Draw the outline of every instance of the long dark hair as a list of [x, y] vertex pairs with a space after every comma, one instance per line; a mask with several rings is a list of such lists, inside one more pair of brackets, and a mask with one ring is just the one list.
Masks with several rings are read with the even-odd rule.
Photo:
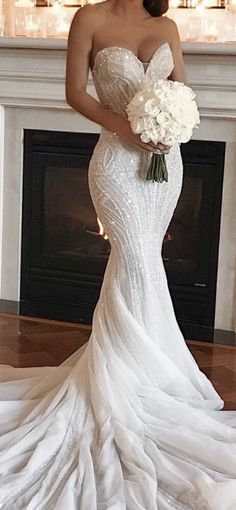
[[168, 0], [143, 0], [143, 4], [144, 8], [148, 11], [151, 16], [158, 17], [162, 15], [167, 12], [169, 6], [168, 4]]

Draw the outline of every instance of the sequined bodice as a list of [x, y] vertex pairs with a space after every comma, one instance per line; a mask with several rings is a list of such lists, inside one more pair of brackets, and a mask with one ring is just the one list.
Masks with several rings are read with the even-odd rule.
[[143, 82], [147, 81], [168, 78], [174, 66], [172, 53], [169, 43], [166, 42], [157, 48], [149, 62], [144, 66], [143, 62], [129, 49], [115, 46], [103, 48], [97, 52], [92, 71], [93, 78], [97, 94], [101, 102], [106, 106], [122, 116], [126, 116], [126, 112], [125, 108], [133, 96], [140, 88]]

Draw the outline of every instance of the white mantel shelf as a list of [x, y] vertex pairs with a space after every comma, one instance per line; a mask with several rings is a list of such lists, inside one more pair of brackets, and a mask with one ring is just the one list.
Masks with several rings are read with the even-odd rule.
[[[83, 117], [68, 105], [65, 98], [65, 70], [67, 41], [63, 39], [39, 39], [0, 37], [0, 299], [18, 301], [20, 292], [21, 226], [23, 163], [23, 143], [24, 129], [37, 129], [76, 132], [100, 132], [99, 126]], [[236, 43], [191, 43], [183, 42], [182, 46], [187, 79], [188, 83], [196, 93], [201, 119], [200, 129], [194, 131], [193, 139], [226, 141], [226, 149], [218, 268], [217, 283], [215, 328], [236, 332], [236, 203], [235, 198], [236, 178]], [[95, 92], [90, 73], [88, 84], [88, 92], [94, 96]]]
[[[9, 48], [18, 48], [41, 49], [45, 49], [66, 50], [67, 44], [67, 39], [41, 38], [13, 37], [0, 37], [0, 47]], [[182, 47], [183, 53], [188, 54], [188, 53], [192, 54], [197, 53], [213, 55], [213, 54], [228, 55], [236, 55], [236, 42], [221, 42], [217, 43], [195, 42], [182, 42]]]
[[[67, 41], [63, 39], [44, 39], [0, 37], [0, 104], [7, 106], [32, 106], [37, 104], [38, 108], [45, 108], [50, 107], [66, 109], [70, 108], [67, 104], [65, 98], [65, 69]], [[191, 43], [183, 42], [182, 46], [188, 83], [196, 91], [201, 116], [207, 118], [212, 117], [220, 119], [236, 119], [236, 43]], [[90, 93], [95, 94], [90, 74], [89, 78], [88, 89]]]

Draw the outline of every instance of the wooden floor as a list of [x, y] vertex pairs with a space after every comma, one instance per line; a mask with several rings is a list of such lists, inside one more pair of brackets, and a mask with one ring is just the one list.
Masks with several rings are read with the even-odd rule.
[[[20, 367], [54, 365], [58, 365], [88, 340], [90, 332], [90, 327], [77, 324], [64, 323], [16, 316], [7, 314], [0, 314], [0, 363]], [[217, 391], [225, 401], [225, 409], [236, 409], [236, 346], [216, 345], [209, 343], [193, 341], [186, 342], [200, 367], [203, 371], [213, 383]]]

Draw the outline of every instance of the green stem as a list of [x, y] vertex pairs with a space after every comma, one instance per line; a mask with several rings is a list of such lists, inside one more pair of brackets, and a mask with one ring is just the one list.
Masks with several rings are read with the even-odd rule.
[[160, 183], [164, 181], [168, 182], [168, 173], [165, 158], [165, 154], [155, 154], [155, 152], [152, 156], [149, 168], [147, 173], [146, 180], [152, 180], [152, 182], [160, 182]]

